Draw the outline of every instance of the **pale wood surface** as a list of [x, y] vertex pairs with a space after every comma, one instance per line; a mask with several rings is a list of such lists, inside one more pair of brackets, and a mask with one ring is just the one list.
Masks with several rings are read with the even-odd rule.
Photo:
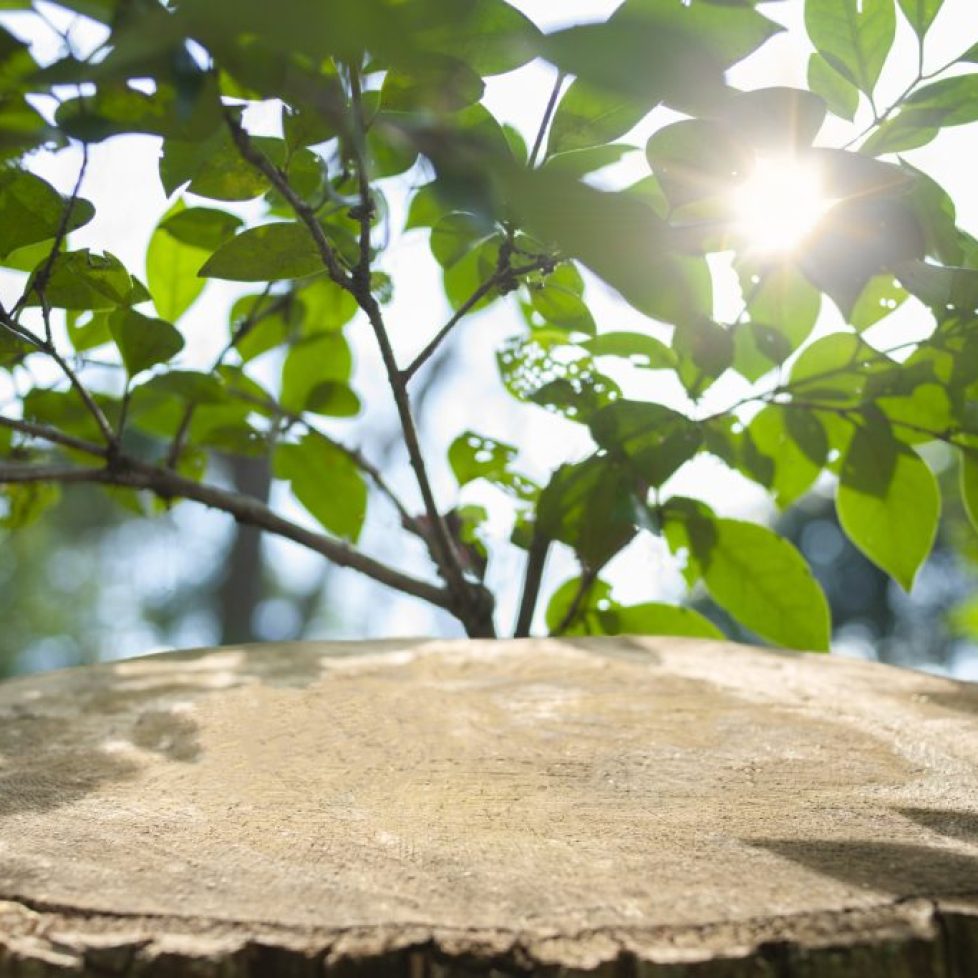
[[869, 664], [698, 640], [617, 640], [270, 645], [160, 656], [20, 679], [0, 685], [0, 948], [0, 974], [315, 974], [373, 967], [386, 974], [565, 968], [632, 974], [962, 976], [977, 974], [978, 898], [978, 687]]

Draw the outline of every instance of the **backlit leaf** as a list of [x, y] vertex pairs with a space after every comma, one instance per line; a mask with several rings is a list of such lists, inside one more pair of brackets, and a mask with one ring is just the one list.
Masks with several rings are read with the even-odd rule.
[[324, 268], [317, 246], [306, 226], [298, 222], [268, 224], [248, 229], [230, 240], [215, 252], [199, 271], [201, 277], [250, 282], [259, 282], [302, 278], [322, 272]]
[[836, 503], [840, 523], [850, 540], [872, 561], [893, 577], [904, 589], [909, 591], [918, 570], [931, 550], [936, 534], [940, 510], [940, 495], [935, 476], [917, 454], [894, 439], [887, 426], [878, 422], [865, 424], [856, 431], [843, 465]]

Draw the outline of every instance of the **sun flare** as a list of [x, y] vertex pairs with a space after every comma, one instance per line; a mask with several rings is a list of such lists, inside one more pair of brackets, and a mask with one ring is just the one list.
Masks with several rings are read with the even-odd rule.
[[770, 158], [759, 157], [752, 172], [733, 190], [732, 205], [736, 230], [751, 250], [764, 254], [788, 253], [798, 248], [815, 228], [831, 203], [824, 193], [819, 172], [816, 168], [790, 156]]

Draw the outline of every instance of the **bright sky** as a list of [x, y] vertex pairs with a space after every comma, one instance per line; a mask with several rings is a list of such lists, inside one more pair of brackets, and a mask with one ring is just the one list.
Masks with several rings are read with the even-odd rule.
[[[454, 340], [461, 351], [454, 375], [439, 386], [426, 413], [426, 437], [432, 459], [440, 460], [452, 439], [467, 427], [525, 448], [527, 472], [538, 475], [587, 451], [588, 438], [577, 426], [510, 400], [495, 378], [493, 356], [501, 341], [521, 328], [514, 309], [495, 306], [463, 327]], [[167, 204], [155, 175], [159, 147], [156, 139], [129, 136], [94, 147], [83, 194], [96, 204], [97, 220], [73, 238], [73, 244], [111, 250], [139, 275], [147, 239]], [[386, 263], [396, 282], [395, 300], [387, 313], [396, 345], [405, 362], [449, 315], [423, 232], [413, 232], [400, 240]], [[332, 595], [342, 610], [335, 631], [349, 636], [351, 627], [366, 622], [362, 635], [457, 634], [455, 622], [344, 572], [331, 578]], [[802, 25], [802, 0], [763, 4], [764, 12], [790, 27], [730, 73], [731, 84], [747, 89], [782, 83], [803, 86], [809, 47]], [[975, 127], [953, 129], [929, 146], [906, 156], [941, 182], [958, 204], [960, 224], [978, 232], [978, 184], [974, 181]], [[659, 542], [644, 535], [607, 570], [621, 600], [680, 599], [684, 589], [676, 567]], [[675, 490], [702, 496], [724, 514], [762, 517], [772, 512], [763, 492], [706, 456], [679, 475]], [[550, 66], [535, 64], [491, 81], [485, 100], [492, 111], [533, 138], [554, 78]], [[171, 581], [191, 572], [197, 550], [212, 551], [226, 527], [212, 515], [185, 505], [172, 518], [181, 532], [165, 535], [152, 556], [153, 577]], [[212, 284], [187, 319], [190, 361], [205, 362], [224, 343], [228, 302], [240, 289]], [[975, 35], [974, 0], [947, 0], [927, 40], [927, 65], [931, 68], [956, 56]], [[368, 426], [389, 425], [392, 417], [378, 359], [366, 331], [359, 323], [350, 329], [358, 354], [357, 386], [363, 394]], [[603, 18], [617, 5], [611, 0], [511, 0], [544, 28]], [[380, 506], [361, 543], [365, 549], [417, 570], [424, 566], [423, 555], [394, 541], [397, 518]], [[491, 568], [489, 583], [500, 593], [500, 627], [510, 628], [520, 585], [522, 554], [505, 546]], [[588, 297], [600, 330], [650, 329], [650, 323], [593, 280]], [[881, 105], [902, 89], [916, 68], [916, 49], [910, 30], [901, 22], [895, 51], [881, 85]], [[267, 546], [287, 575], [306, 581], [315, 574], [319, 559], [289, 544], [269, 539]], [[67, 191], [77, 171], [77, 153], [65, 152], [36, 159], [36, 170]], [[921, 306], [909, 301], [886, 325], [886, 333], [908, 338], [926, 332], [930, 321]], [[507, 508], [493, 489], [472, 487], [463, 498], [490, 505], [493, 529], [503, 540], [508, 535]], [[721, 319], [739, 309], [739, 295], [730, 276], [721, 276], [716, 313]], [[433, 465], [437, 493], [447, 505], [455, 498], [455, 484], [446, 465]], [[736, 380], [716, 385], [704, 409], [721, 406], [744, 389]], [[662, 109], [626, 140], [642, 149], [649, 132], [675, 116]], [[640, 151], [607, 176], [613, 180], [648, 173]], [[552, 587], [574, 571], [566, 553], [551, 562], [547, 582]], [[839, 122], [826, 125], [820, 141], [839, 146], [853, 133]], [[123, 655], [145, 650], [145, 636], [133, 633], [116, 646]], [[282, 493], [276, 501], [301, 521], [310, 519]], [[643, 381], [636, 375], [621, 378], [627, 393], [641, 393]], [[353, 441], [361, 437], [355, 424], [343, 421], [335, 430]], [[1, 20], [23, 36], [25, 18], [6, 13]], [[406, 465], [397, 464], [396, 482], [413, 493]], [[212, 637], [204, 626], [185, 641], [207, 643]], [[655, 397], [684, 398], [678, 386], [671, 392], [655, 387]], [[831, 329], [838, 316], [829, 308], [821, 328]], [[0, 280], [0, 295], [16, 286], [9, 278]]]

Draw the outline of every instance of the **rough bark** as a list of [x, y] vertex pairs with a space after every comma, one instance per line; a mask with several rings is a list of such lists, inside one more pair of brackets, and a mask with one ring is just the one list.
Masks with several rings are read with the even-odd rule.
[[0, 687], [0, 975], [443, 976], [592, 973], [626, 978], [838, 978], [965, 978], [978, 972], [978, 688], [882, 666], [700, 641], [620, 639], [506, 642], [407, 642], [254, 646], [160, 656], [13, 680]]

